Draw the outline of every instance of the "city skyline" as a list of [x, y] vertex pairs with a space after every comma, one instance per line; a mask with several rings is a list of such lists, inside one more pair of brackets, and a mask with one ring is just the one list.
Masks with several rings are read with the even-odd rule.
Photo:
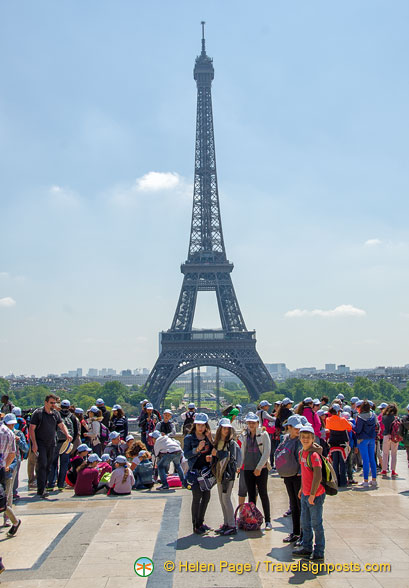
[[[408, 172], [406, 162], [409, 91], [405, 75], [409, 45], [406, 29], [409, 7], [399, 0], [392, 11], [378, 1], [330, 6], [320, 0], [313, 11], [300, 0], [291, 6], [272, 6], [265, 1], [257, 13], [248, 5], [238, 12], [209, 0], [205, 11], [184, 0], [176, 8], [160, 1], [152, 8], [125, 0], [121, 14], [105, 0], [68, 12], [48, 0], [39, 8], [27, 4], [23, 20], [18, 6], [8, 5], [2, 12], [7, 25], [0, 41], [4, 62], [0, 118], [2, 227], [0, 245], [0, 373], [62, 373], [68, 365], [153, 365], [157, 354], [158, 332], [169, 327], [180, 285], [179, 266], [186, 256], [192, 200], [195, 103], [195, 90], [191, 82], [192, 57], [197, 53], [201, 19], [207, 20], [207, 44], [217, 69], [213, 87], [220, 197], [227, 253], [235, 264], [235, 287], [248, 328], [257, 328], [257, 348], [265, 362], [272, 359], [293, 366], [322, 365], [336, 357], [353, 369], [368, 365], [406, 365], [408, 358], [409, 307], [406, 293], [409, 287]], [[219, 327], [215, 300], [200, 294], [195, 327]]]

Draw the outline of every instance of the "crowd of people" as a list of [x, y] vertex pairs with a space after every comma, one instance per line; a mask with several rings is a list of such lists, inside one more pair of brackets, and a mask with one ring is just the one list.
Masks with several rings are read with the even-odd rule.
[[7, 397], [2, 398], [2, 421], [0, 427], [0, 501], [3, 506], [4, 524], [10, 527], [8, 535], [13, 538], [21, 523], [13, 509], [13, 500], [18, 500], [19, 471], [22, 460], [27, 459], [29, 489], [36, 490], [38, 497], [45, 498], [56, 489], [72, 488], [76, 496], [89, 496], [102, 493], [112, 496], [130, 495], [133, 490], [150, 490], [158, 483], [157, 491], [166, 491], [173, 486], [190, 489], [192, 497], [191, 511], [193, 532], [202, 535], [212, 529], [204, 522], [212, 488], [217, 487], [222, 521], [215, 534], [227, 536], [237, 534], [233, 492], [235, 482], [238, 477], [238, 508], [250, 503], [250, 511], [256, 518], [260, 514], [255, 505], [260, 497], [266, 531], [272, 530], [268, 490], [269, 472], [278, 474], [283, 480], [290, 505], [284, 516], [292, 516], [292, 530], [283, 542], [294, 543], [293, 555], [319, 560], [324, 557], [325, 541], [322, 513], [325, 497], [332, 487], [339, 488], [356, 485], [355, 475], [362, 467], [363, 481], [356, 487], [377, 489], [377, 476], [397, 478], [397, 454], [399, 443], [405, 446], [409, 467], [409, 404], [406, 415], [399, 417], [396, 404], [383, 402], [377, 407], [369, 400], [352, 397], [348, 403], [341, 393], [331, 403], [326, 395], [320, 399], [306, 398], [295, 406], [289, 397], [272, 405], [266, 399], [260, 402], [255, 412], [249, 412], [244, 416], [245, 429], [238, 433], [233, 423], [241, 413], [241, 405], [228, 408], [212, 434], [207, 414], [198, 411], [192, 402], [183, 414], [183, 445], [177, 440], [172, 411], [167, 408], [161, 415], [147, 399], [142, 400], [139, 418], [140, 439], [129, 433], [127, 416], [117, 403], [109, 411], [101, 397], [86, 411], [49, 393], [42, 407], [33, 412], [28, 423], [19, 407], [14, 407]]

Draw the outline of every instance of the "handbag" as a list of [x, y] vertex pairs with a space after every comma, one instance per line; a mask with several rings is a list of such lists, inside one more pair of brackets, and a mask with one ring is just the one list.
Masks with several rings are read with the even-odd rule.
[[211, 468], [203, 468], [197, 478], [199, 485], [201, 491], [210, 491], [212, 487], [216, 484], [217, 480], [212, 471]]

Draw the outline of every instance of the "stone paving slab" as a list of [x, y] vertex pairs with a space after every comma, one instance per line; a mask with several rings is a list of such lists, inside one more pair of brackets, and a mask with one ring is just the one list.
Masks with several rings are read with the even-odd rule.
[[[54, 495], [48, 500], [41, 500], [23, 490], [23, 499], [14, 509], [23, 522], [15, 538], [6, 538], [6, 529], [0, 529], [1, 554], [7, 569], [0, 577], [1, 587], [12, 588], [116, 588], [141, 587], [153, 588], [214, 587], [222, 588], [303, 586], [307, 588], [393, 588], [409, 588], [409, 495], [408, 470], [403, 452], [399, 452], [398, 470], [401, 474], [397, 480], [381, 479], [377, 490], [344, 489], [335, 497], [326, 497], [324, 509], [324, 523], [326, 535], [326, 563], [391, 563], [392, 571], [387, 573], [363, 572], [318, 573], [297, 571], [271, 571], [271, 564], [288, 564], [292, 562], [291, 547], [281, 541], [291, 529], [291, 519], [281, 515], [289, 507], [283, 481], [276, 475], [270, 476], [269, 485], [273, 527], [272, 532], [245, 533], [241, 531], [234, 537], [219, 537], [212, 533], [202, 537], [192, 534], [190, 511], [191, 494], [181, 488], [170, 492], [134, 492], [131, 497], [74, 497], [71, 489]], [[148, 579], [138, 578], [134, 572], [134, 561], [141, 556], [152, 558], [156, 568]], [[221, 512], [216, 491], [212, 491], [206, 523], [215, 528], [221, 524]], [[220, 571], [220, 561], [236, 564], [251, 564], [251, 571], [243, 573]], [[209, 566], [209, 571], [186, 572], [185, 565], [196, 562]], [[174, 572], [164, 571], [164, 561], [173, 561], [176, 568]]]

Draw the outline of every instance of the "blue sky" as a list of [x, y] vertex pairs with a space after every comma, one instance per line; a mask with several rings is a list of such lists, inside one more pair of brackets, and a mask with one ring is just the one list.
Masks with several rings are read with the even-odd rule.
[[[408, 3], [371, 1], [332, 3], [324, 1], [205, 2], [63, 1], [27, 0], [0, 6], [1, 91], [0, 96], [0, 374], [60, 372], [78, 367], [151, 368], [157, 356], [158, 332], [170, 327], [181, 284], [180, 263], [186, 258], [190, 226], [196, 93], [192, 72], [196, 55], [200, 52], [200, 20], [206, 20], [207, 51], [214, 61], [213, 101], [219, 185], [224, 235], [228, 256], [234, 263], [233, 281], [247, 326], [257, 330], [258, 348], [265, 362], [286, 362], [290, 368], [336, 362], [356, 367], [409, 364], [409, 332], [408, 125]], [[214, 298], [199, 297], [196, 326], [217, 326]]]

